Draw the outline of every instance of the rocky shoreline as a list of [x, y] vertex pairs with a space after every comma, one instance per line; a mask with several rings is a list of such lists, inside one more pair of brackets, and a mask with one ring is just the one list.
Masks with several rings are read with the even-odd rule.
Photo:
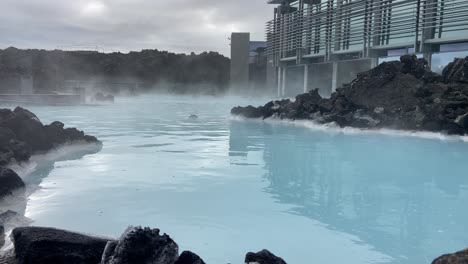
[[27, 162], [33, 154], [42, 154], [68, 144], [94, 144], [101, 148], [102, 144], [96, 137], [88, 135], [81, 131], [75, 128], [65, 128], [63, 123], [56, 121], [44, 126], [37, 116], [28, 110], [17, 106], [14, 110], [6, 109], [0, 109], [0, 198], [11, 194], [16, 190], [25, 187], [20, 177], [12, 170], [6, 167], [10, 164]]
[[[13, 230], [11, 237], [15, 248], [0, 254], [0, 263], [17, 264], [27, 264], [31, 263], [40, 264], [67, 264], [71, 263], [78, 264], [136, 264], [143, 263], [166, 264], [205, 264], [204, 260], [196, 254], [190, 251], [184, 251], [179, 256], [179, 247], [168, 234], [161, 234], [159, 229], [136, 227], [129, 227], [119, 239], [96, 237], [53, 228], [35, 227], [18, 227]], [[265, 249], [258, 252], [247, 252], [243, 263], [250, 264], [287, 264], [285, 260]], [[451, 254], [444, 255], [434, 260], [431, 264], [468, 264], [468, 249]]]
[[[52, 228], [34, 227], [21, 227], [13, 230], [11, 237], [14, 243], [14, 251], [5, 253], [3, 258], [0, 254], [0, 264], [4, 258], [10, 263], [25, 264], [31, 263], [38, 264], [99, 264], [136, 264], [143, 263], [166, 264], [205, 264], [201, 257], [191, 251], [184, 251], [179, 256], [179, 246], [166, 234], [161, 235], [159, 229], [136, 227], [129, 227], [119, 239], [101, 238]], [[260, 264], [287, 264], [282, 258], [276, 256], [266, 249], [256, 253], [250, 252], [246, 254], [245, 263]]]
[[335, 124], [341, 127], [352, 127], [366, 129], [374, 129], [385, 128], [403, 130], [438, 132], [453, 135], [464, 135], [468, 133], [468, 57], [463, 59], [456, 59], [444, 69], [442, 75], [431, 72], [426, 61], [415, 56], [406, 55], [401, 57], [399, 61], [385, 62], [370, 71], [360, 73], [355, 80], [338, 89], [328, 98], [322, 98], [319, 94], [317, 89], [304, 94], [298, 95], [294, 101], [288, 99], [273, 101], [259, 107], [250, 106], [242, 107], [236, 107], [231, 110], [231, 114], [250, 118], [275, 118], [297, 120], [310, 120], [322, 124]]
[[[8, 197], [12, 197], [16, 204], [26, 206], [25, 194], [27, 186], [19, 175], [11, 167], [17, 167], [29, 162], [32, 155], [44, 154], [57, 149], [70, 145], [79, 144], [93, 146], [92, 152], [99, 151], [102, 147], [102, 143], [95, 137], [87, 135], [75, 128], [65, 128], [63, 123], [56, 121], [48, 125], [44, 125], [35, 114], [21, 107], [17, 107], [13, 110], [9, 109], [0, 109], [0, 202]], [[26, 218], [22, 216], [21, 210], [15, 212], [10, 210], [3, 212], [7, 208], [1, 208], [0, 213], [0, 249], [5, 245], [5, 232], [11, 231], [19, 222], [19, 225], [26, 225], [30, 223]], [[52, 160], [50, 166], [54, 166]]]

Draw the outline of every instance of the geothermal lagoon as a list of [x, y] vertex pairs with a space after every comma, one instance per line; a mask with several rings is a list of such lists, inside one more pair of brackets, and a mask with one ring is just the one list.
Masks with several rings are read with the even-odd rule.
[[247, 120], [231, 117], [231, 107], [248, 104], [259, 105], [267, 100], [235, 97], [176, 97], [155, 95], [130, 98], [117, 98], [116, 104], [99, 106], [27, 107], [46, 124], [59, 119], [69, 127], [77, 127], [101, 140], [105, 146], [99, 153], [56, 162], [53, 167], [30, 164], [18, 172], [23, 174], [30, 193], [24, 213], [37, 226], [49, 226], [105, 236], [117, 237], [130, 225], [151, 226], [170, 234], [183, 250], [191, 250], [198, 253], [208, 264], [243, 263], [245, 252], [267, 248], [291, 264], [322, 263], [377, 263], [408, 264], [429, 263], [439, 255], [465, 248], [468, 193], [467, 163], [468, 145], [465, 138], [426, 133], [397, 133], [392, 131], [364, 132], [354, 129], [340, 129], [315, 125], [309, 122], [294, 122]]

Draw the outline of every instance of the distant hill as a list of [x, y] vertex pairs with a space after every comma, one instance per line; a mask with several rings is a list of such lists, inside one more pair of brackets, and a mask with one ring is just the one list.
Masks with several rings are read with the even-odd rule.
[[[67, 51], [55, 50], [51, 51], [34, 49], [22, 50], [14, 48], [0, 50], [0, 93], [10, 93], [16, 90], [16, 85], [22, 76], [32, 76], [34, 81], [33, 89], [35, 93], [47, 93], [61, 90], [68, 81], [90, 81], [98, 83], [95, 89], [116, 93], [121, 92], [143, 93], [153, 91], [166, 91], [174, 93], [213, 94], [222, 93], [228, 89], [230, 60], [222, 55], [215, 52], [206, 52], [199, 54], [178, 54], [156, 50], [143, 50], [139, 52], [121, 53], [102, 53], [91, 51]], [[118, 84], [135, 82], [139, 84], [134, 87]]]

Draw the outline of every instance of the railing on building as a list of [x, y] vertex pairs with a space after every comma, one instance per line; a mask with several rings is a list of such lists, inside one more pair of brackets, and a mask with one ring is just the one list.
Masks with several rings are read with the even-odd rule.
[[304, 58], [316, 58], [324, 62], [333, 60], [335, 55], [356, 54], [362, 58], [374, 56], [380, 50], [386, 50], [402, 48], [408, 48], [417, 53], [432, 52], [431, 45], [438, 43], [462, 41], [468, 41], [468, 1], [464, 0], [323, 0], [318, 4], [304, 5], [293, 12], [286, 12], [278, 9], [276, 18], [266, 24], [267, 54], [274, 56], [276, 65], [282, 60], [289, 60], [299, 62]]

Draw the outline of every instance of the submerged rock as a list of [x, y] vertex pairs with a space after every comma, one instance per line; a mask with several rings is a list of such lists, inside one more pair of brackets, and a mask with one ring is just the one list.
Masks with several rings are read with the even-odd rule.
[[102, 259], [101, 264], [116, 264], [141, 263], [174, 264], [178, 257], [178, 245], [166, 234], [160, 236], [160, 230], [147, 228], [135, 227], [137, 228], [129, 228], [123, 235], [120, 240], [109, 242], [106, 247]]
[[57, 264], [80, 264], [99, 263], [103, 252], [108, 240], [105, 239], [92, 237], [80, 234], [52, 228], [30, 227], [21, 227], [13, 230], [12, 235], [12, 239], [14, 244], [16, 257], [19, 264], [48, 264], [52, 263]]
[[468, 264], [468, 249], [467, 249], [451, 254], [447, 254], [440, 257], [436, 259], [431, 263], [434, 264]]
[[177, 260], [174, 264], [205, 264], [205, 262], [197, 255], [196, 254], [189, 251], [184, 251]]
[[21, 178], [12, 170], [7, 168], [4, 168], [0, 167], [0, 198], [4, 197], [8, 195], [11, 195], [17, 190], [25, 187], [25, 185]]
[[247, 254], [245, 258], [245, 263], [248, 264], [286, 264], [286, 262], [281, 258], [276, 256], [269, 251], [265, 249], [261, 251], [256, 253], [251, 252], [247, 253]]
[[359, 74], [350, 84], [346, 84], [339, 88], [328, 98], [321, 98], [316, 90], [296, 96], [296, 101], [285, 100], [273, 101], [259, 107], [250, 106], [242, 107], [234, 107], [230, 113], [250, 118], [267, 118], [274, 117], [290, 119], [306, 119], [321, 123], [335, 123], [341, 127], [376, 128], [386, 128], [410, 130], [422, 130], [462, 135], [468, 133], [468, 57], [464, 59], [457, 59], [444, 70], [443, 76], [430, 72], [427, 61], [408, 55], [400, 57], [400, 61], [385, 62], [370, 70]]

